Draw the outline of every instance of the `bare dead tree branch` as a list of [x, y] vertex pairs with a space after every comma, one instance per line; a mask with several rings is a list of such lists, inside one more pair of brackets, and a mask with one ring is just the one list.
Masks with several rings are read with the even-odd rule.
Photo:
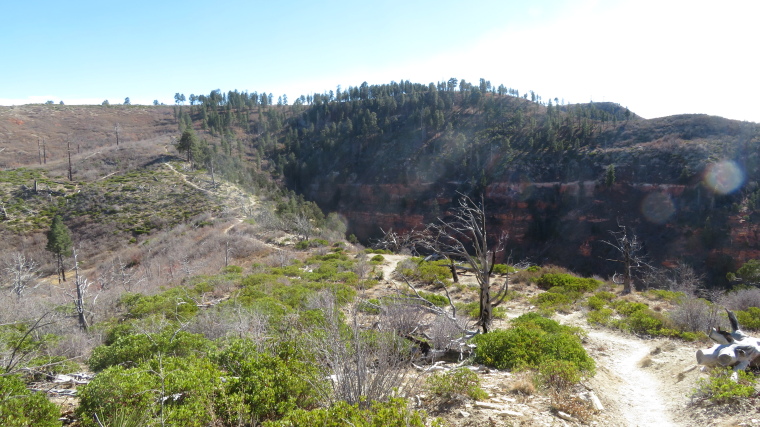
[[623, 264], [623, 284], [624, 286], [623, 293], [627, 294], [634, 291], [632, 282], [634, 270], [647, 266], [646, 258], [643, 252], [643, 244], [635, 233], [633, 229], [622, 224], [618, 224], [619, 231], [609, 231], [613, 238], [611, 241], [602, 240], [602, 242], [614, 248], [619, 253], [619, 258], [615, 259], [606, 259], [606, 260]]

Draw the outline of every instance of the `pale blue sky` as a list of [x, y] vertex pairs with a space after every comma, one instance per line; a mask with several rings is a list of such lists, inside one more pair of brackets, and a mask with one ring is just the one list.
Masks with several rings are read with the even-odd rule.
[[0, 47], [3, 61], [0, 70], [0, 105], [63, 100], [66, 104], [121, 102], [128, 96], [133, 103], [149, 104], [155, 99], [172, 105], [174, 92], [204, 94], [214, 89], [287, 94], [291, 101], [300, 95], [367, 83], [384, 83], [405, 79], [426, 84], [454, 77], [474, 82], [481, 78], [523, 91], [534, 90], [546, 100], [557, 97], [568, 102], [615, 101], [648, 118], [681, 113], [704, 113], [760, 122], [760, 109], [754, 107], [760, 97], [760, 86], [757, 82], [756, 19], [760, 14], [760, 3], [753, 0], [715, 1], [620, 0], [542, 1], [475, 0], [469, 1], [434, 0], [320, 1], [111, 1], [65, 1], [30, 0], [5, 3], [0, 16]]

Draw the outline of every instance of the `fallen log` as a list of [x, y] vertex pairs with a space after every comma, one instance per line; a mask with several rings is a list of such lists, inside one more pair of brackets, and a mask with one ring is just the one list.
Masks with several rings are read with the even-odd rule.
[[701, 349], [696, 352], [697, 363], [704, 366], [713, 367], [719, 366], [726, 367], [733, 367], [735, 372], [745, 369], [750, 366], [760, 366], [760, 339], [749, 336], [740, 329], [738, 321], [734, 313], [726, 309], [731, 324], [732, 330], [731, 332], [713, 328], [708, 335], [717, 344], [710, 348], [703, 350]]

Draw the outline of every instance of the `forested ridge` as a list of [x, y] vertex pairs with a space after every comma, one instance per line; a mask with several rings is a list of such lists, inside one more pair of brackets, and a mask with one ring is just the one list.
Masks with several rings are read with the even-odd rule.
[[[328, 211], [336, 211], [348, 218], [348, 229], [365, 242], [380, 235], [377, 221], [365, 220], [375, 212], [384, 215], [383, 228], [411, 229], [420, 218], [429, 220], [447, 209], [456, 191], [471, 195], [484, 194], [495, 221], [513, 235], [511, 250], [518, 256], [559, 262], [589, 273], [604, 267], [597, 260], [604, 257], [603, 249], [593, 248], [591, 257], [580, 259], [562, 247], [588, 246], [622, 221], [641, 229], [658, 263], [672, 263], [683, 257], [724, 286], [726, 273], [756, 252], [758, 232], [753, 226], [737, 229], [737, 223], [756, 214], [760, 197], [756, 183], [760, 172], [757, 146], [760, 139], [757, 124], [703, 115], [685, 115], [646, 120], [616, 103], [567, 104], [556, 98], [546, 100], [532, 91], [525, 93], [481, 79], [478, 84], [455, 79], [426, 85], [404, 81], [378, 85], [363, 84], [325, 93], [299, 97], [290, 105], [280, 97], [275, 103], [271, 94], [212, 91], [209, 95], [190, 96], [190, 106], [174, 106], [181, 130], [192, 125], [208, 134], [222, 171], [232, 171], [237, 180], [252, 180], [263, 186], [272, 178]], [[705, 181], [713, 165], [726, 160], [739, 172], [741, 184], [728, 192], [713, 191]], [[641, 209], [650, 192], [664, 196], [666, 216], [653, 222]], [[674, 247], [687, 244], [695, 250], [691, 253], [674, 255]], [[507, 217], [523, 217], [522, 222], [511, 222]], [[588, 220], [581, 225], [574, 221], [579, 216]], [[738, 233], [742, 247], [736, 248]]]

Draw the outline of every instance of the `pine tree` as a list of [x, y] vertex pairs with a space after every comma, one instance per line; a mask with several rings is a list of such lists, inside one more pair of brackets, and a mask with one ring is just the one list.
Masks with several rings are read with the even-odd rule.
[[189, 163], [192, 159], [193, 150], [197, 149], [198, 141], [197, 137], [194, 131], [190, 126], [184, 130], [176, 147], [179, 152], [183, 152], [187, 154], [187, 160]]
[[63, 257], [70, 255], [72, 246], [71, 235], [69, 230], [63, 222], [60, 216], [55, 216], [50, 229], [47, 233], [48, 242], [45, 248], [56, 256], [57, 264], [57, 269], [59, 277], [59, 283], [62, 281], [66, 281]]

